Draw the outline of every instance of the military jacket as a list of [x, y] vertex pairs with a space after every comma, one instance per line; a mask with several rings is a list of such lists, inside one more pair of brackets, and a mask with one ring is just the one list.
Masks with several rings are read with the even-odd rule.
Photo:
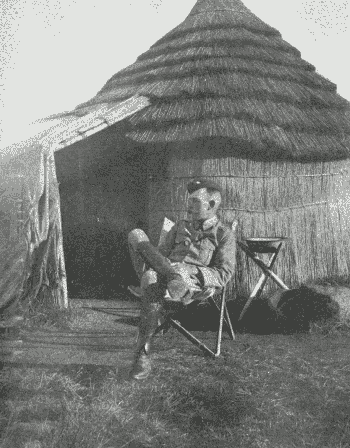
[[169, 232], [164, 242], [159, 248], [160, 252], [172, 262], [179, 262], [189, 264], [197, 267], [197, 276], [201, 287], [215, 287], [222, 288], [230, 279], [234, 273], [236, 254], [236, 242], [235, 233], [225, 225], [215, 216], [204, 222], [202, 229], [195, 229], [194, 225], [191, 221], [183, 220], [178, 221]]

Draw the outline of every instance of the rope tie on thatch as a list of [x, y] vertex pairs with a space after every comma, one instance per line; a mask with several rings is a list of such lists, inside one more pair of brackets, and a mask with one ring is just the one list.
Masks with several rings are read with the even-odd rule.
[[232, 208], [234, 207], [228, 208], [222, 208], [222, 210], [230, 210], [247, 212], [252, 213], [272, 213], [286, 211], [294, 209], [297, 209], [309, 207], [320, 205], [328, 204], [328, 201], [321, 201], [319, 202], [309, 203], [295, 206], [285, 207], [273, 209], [246, 209]]
[[[220, 210], [226, 211], [238, 211], [252, 213], [273, 213], [291, 210], [293, 209], [297, 209], [309, 207], [322, 205], [330, 203], [327, 201], [319, 201], [321, 202], [308, 203], [300, 205], [292, 206], [288, 207], [284, 207], [273, 209], [250, 209], [230, 207], [229, 208], [221, 207]], [[178, 212], [183, 213], [187, 211], [186, 209], [169, 209], [167, 210], [162, 210], [162, 212]]]
[[[277, 178], [286, 178], [291, 177], [289, 178], [304, 177], [316, 177], [331, 176], [344, 175], [344, 173], [348, 171], [342, 169], [341, 171], [332, 173], [328, 173], [306, 174], [296, 174], [291, 176], [281, 175], [271, 175], [273, 176], [265, 175], [252, 176], [242, 175], [206, 175], [205, 178], [232, 178], [253, 179], [257, 179], [266, 178], [270, 179]], [[181, 179], [192, 179], [196, 176], [172, 176], [170, 180]]]
[[207, 11], [195, 13], [190, 14], [191, 16], [198, 15], [208, 15], [208, 13], [222, 12], [225, 11], [232, 11], [237, 12], [237, 10], [233, 8], [224, 8], [226, 9], [220, 8], [221, 9], [217, 8], [219, 9], [214, 9]]
[[[242, 10], [238, 11], [237, 12], [237, 8], [220, 8], [208, 10], [201, 12], [196, 12], [190, 13], [189, 17], [197, 16], [202, 15], [206, 15], [215, 13], [220, 12], [232, 11], [236, 14], [239, 13], [242, 17], [242, 15], [246, 15], [247, 12], [251, 14], [253, 16], [251, 12], [242, 4], [242, 7], [240, 4], [239, 6], [244, 8], [243, 12], [242, 14]], [[250, 17], [250, 18], [251, 19], [252, 17]]]

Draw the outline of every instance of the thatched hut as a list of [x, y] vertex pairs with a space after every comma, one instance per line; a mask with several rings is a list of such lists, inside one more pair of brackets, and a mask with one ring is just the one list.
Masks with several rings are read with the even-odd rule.
[[[313, 279], [349, 275], [350, 263], [350, 226], [347, 217], [350, 195], [349, 183], [350, 121], [346, 114], [350, 104], [336, 93], [336, 85], [317, 73], [314, 66], [302, 59], [299, 51], [282, 39], [279, 32], [259, 19], [239, 0], [199, 0], [186, 19], [157, 42], [133, 64], [112, 76], [96, 96], [78, 108], [100, 103], [118, 101], [137, 93], [149, 97], [152, 105], [129, 118], [128, 137], [132, 139], [140, 154], [147, 154], [147, 162], [142, 169], [147, 172], [148, 210], [148, 230], [155, 239], [164, 216], [179, 218], [185, 215], [186, 183], [194, 176], [216, 178], [226, 192], [222, 212], [224, 221], [238, 220], [238, 237], [251, 236], [284, 235], [291, 239], [284, 247], [276, 266], [277, 273], [291, 286]], [[238, 251], [237, 260], [236, 289], [245, 293], [252, 288], [260, 272]]]

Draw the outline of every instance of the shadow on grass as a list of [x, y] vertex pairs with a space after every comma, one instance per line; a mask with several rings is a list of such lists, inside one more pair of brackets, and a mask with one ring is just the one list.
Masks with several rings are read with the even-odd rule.
[[[170, 421], [184, 427], [188, 431], [195, 434], [197, 431], [210, 428], [222, 428], [240, 425], [245, 418], [255, 413], [254, 405], [252, 401], [248, 398], [238, 394], [236, 388], [231, 385], [218, 384], [216, 383], [209, 385], [196, 384], [184, 389], [178, 389], [175, 393], [175, 398], [177, 402], [176, 412], [170, 416]], [[179, 415], [183, 417], [179, 419]]]
[[[101, 388], [106, 380], [111, 371], [111, 367], [102, 365], [65, 365], [60, 369], [60, 373], [73, 379], [77, 383], [79, 383], [82, 387], [87, 389], [87, 394], [91, 396], [91, 390], [94, 390], [94, 393], [98, 393]], [[84, 398], [85, 393], [80, 393], [80, 397]]]
[[324, 416], [322, 419], [322, 424], [323, 428], [321, 432], [321, 441], [320, 446], [333, 446], [340, 441], [345, 444], [342, 446], [350, 446], [346, 445], [350, 440], [350, 408], [349, 395], [342, 393], [337, 393], [337, 402], [327, 406], [327, 408], [324, 412]]
[[[299, 412], [307, 413], [315, 419], [319, 419], [318, 442], [319, 446], [325, 447], [338, 446], [349, 446], [350, 436], [350, 391], [335, 389], [333, 385], [331, 393], [332, 399], [328, 401], [323, 390], [316, 386], [314, 386], [308, 382], [307, 386], [296, 383], [293, 385], [295, 390], [298, 390], [294, 397], [295, 407]], [[338, 445], [341, 441], [345, 445]]]
[[114, 323], [119, 323], [129, 325], [134, 327], [138, 327], [139, 325], [140, 319], [141, 318], [132, 316], [124, 317], [126, 316], [122, 316], [114, 321], [116, 322]]
[[9, 421], [11, 413], [8, 403], [6, 401], [9, 395], [9, 390], [5, 390], [7, 389], [1, 385], [0, 386], [0, 392], [1, 400], [2, 404], [0, 410], [0, 440], [1, 440], [5, 433], [8, 426]]
[[108, 315], [116, 316], [118, 318], [114, 322], [117, 324], [124, 324], [137, 327], [139, 324], [139, 320], [140, 320], [139, 316], [134, 314], [137, 313], [138, 315], [138, 309], [133, 307], [125, 309], [126, 308], [121, 308], [113, 307], [109, 308], [103, 307], [82, 307], [85, 308], [90, 309], [97, 312]]
[[[162, 366], [166, 368], [158, 378], [159, 384], [163, 384], [163, 388], [152, 398], [152, 403], [150, 407], [150, 397], [146, 394], [137, 401], [135, 411], [143, 415], [147, 412], [161, 417], [167, 428], [172, 428], [182, 434], [187, 434], [188, 440], [186, 446], [245, 446], [242, 442], [247, 421], [256, 418], [259, 414], [252, 396], [244, 390], [237, 378], [226, 369], [222, 370], [220, 366], [214, 366], [214, 362], [210, 361], [203, 363], [203, 356], [200, 360], [202, 367], [202, 372], [192, 366], [192, 372], [179, 360], [171, 366]], [[167, 376], [171, 378], [171, 382], [163, 381]], [[179, 368], [185, 371], [176, 373]], [[196, 365], [196, 360], [192, 358], [192, 362]]]
[[[13, 383], [13, 381], [5, 381], [0, 381], [0, 394], [2, 403], [0, 410], [0, 435], [1, 447], [8, 448], [24, 447], [24, 442], [35, 435], [35, 431], [31, 426], [33, 422], [41, 423], [39, 422], [55, 421], [59, 420], [61, 412], [60, 404], [57, 408], [57, 400], [60, 394], [53, 391], [50, 394], [51, 403], [46, 404], [38, 401], [35, 407], [29, 408], [28, 404], [38, 399], [38, 391], [33, 389], [29, 390]], [[23, 409], [17, 409], [17, 402], [24, 403]], [[56, 404], [55, 408], [52, 407], [54, 402]]]

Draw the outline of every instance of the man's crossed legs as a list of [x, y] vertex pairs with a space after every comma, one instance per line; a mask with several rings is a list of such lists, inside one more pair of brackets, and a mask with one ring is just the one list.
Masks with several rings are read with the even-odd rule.
[[[130, 253], [134, 268], [140, 278], [142, 294], [141, 301], [141, 309], [139, 331], [135, 356], [131, 374], [134, 379], [145, 379], [149, 374], [151, 370], [151, 364], [148, 356], [150, 348], [151, 339], [158, 324], [158, 319], [163, 306], [166, 301], [178, 302], [186, 305], [192, 302], [194, 296], [197, 292], [202, 291], [198, 284], [198, 281], [193, 272], [197, 270], [184, 263], [172, 263], [157, 250], [150, 242], [146, 234], [141, 229], [135, 229], [129, 233], [128, 240]], [[145, 264], [150, 266], [150, 269], [144, 270]], [[208, 295], [212, 295], [211, 291]]]

